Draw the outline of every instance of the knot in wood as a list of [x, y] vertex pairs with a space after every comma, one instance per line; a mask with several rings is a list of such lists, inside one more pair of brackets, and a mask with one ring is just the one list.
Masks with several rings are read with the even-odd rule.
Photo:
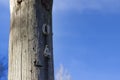
[[34, 66], [37, 67], [42, 67], [42, 65], [40, 64], [41, 63], [35, 60], [34, 62]]
[[17, 3], [20, 4], [21, 4], [22, 0], [17, 0]]

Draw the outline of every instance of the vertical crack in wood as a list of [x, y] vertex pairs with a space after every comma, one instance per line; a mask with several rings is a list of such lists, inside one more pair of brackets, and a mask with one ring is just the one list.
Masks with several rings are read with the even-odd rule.
[[20, 24], [20, 34], [21, 42], [20, 40], [21, 44], [21, 54], [20, 52], [21, 56], [21, 80], [22, 80], [22, 48], [23, 46], [22, 37], [21, 33], [22, 35], [21, 31], [22, 33], [21, 28], [21, 8], [20, 10], [20, 18], [19, 16]]
[[[27, 13], [26, 14], [27, 14], [27, 36], [28, 36], [28, 25], [30, 24], [28, 22], [29, 20], [28, 20], [28, 16], [29, 16], [28, 11], [29, 10], [29, 0], [27, 5]], [[27, 60], [29, 65], [29, 57], [28, 57], [28, 54], [29, 54], [29, 42], [28, 42], [29, 37], [27, 37], [27, 47], [28, 49], [27, 50], [28, 50], [27, 52]], [[26, 77], [26, 80], [28, 79], [28, 77]], [[32, 70], [29, 71], [32, 73]], [[26, 72], [26, 76], [28, 73]], [[29, 68], [27, 69], [28, 72]], [[30, 64], [29, 66], [31, 66]], [[28, 67], [28, 66], [27, 66]]]
[[45, 80], [49, 80], [49, 65], [48, 61], [49, 63], [49, 58], [45, 57], [44, 62], [45, 62], [44, 69], [45, 73], [44, 71], [44, 78]]

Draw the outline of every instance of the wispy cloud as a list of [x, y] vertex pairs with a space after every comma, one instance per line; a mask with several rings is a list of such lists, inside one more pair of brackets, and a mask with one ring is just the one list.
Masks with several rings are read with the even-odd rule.
[[[119, 6], [120, 0], [54, 0], [54, 6], [53, 10], [54, 12], [67, 11], [72, 10], [81, 12], [93, 10], [92, 11], [109, 12], [120, 12], [119, 9], [120, 11], [120, 4]], [[7, 6], [8, 8], [9, 4], [9, 0], [0, 0], [0, 5]]]
[[73, 10], [81, 12], [93, 10], [96, 11], [103, 11], [101, 12], [105, 11], [110, 12], [114, 12], [119, 11], [120, 7], [119, 2], [120, 4], [120, 0], [54, 0], [54, 12], [63, 11]]
[[0, 64], [0, 79], [2, 77], [4, 70], [4, 66], [1, 62]]
[[71, 80], [71, 76], [70, 75], [66, 69], [64, 69], [63, 65], [60, 65], [60, 67], [56, 74], [56, 80]]
[[4, 57], [0, 57], [0, 80], [7, 80], [7, 59]]

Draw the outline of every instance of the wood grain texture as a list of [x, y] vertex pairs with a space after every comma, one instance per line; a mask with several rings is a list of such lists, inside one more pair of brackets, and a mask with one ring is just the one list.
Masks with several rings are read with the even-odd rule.
[[[11, 22], [10, 28], [9, 47], [9, 67], [8, 76], [8, 80], [54, 80], [54, 76], [53, 55], [53, 51], [52, 32], [52, 0], [50, 0], [50, 4], [46, 4], [51, 7], [49, 11], [42, 5], [41, 0], [10, 0], [10, 9], [11, 19], [10, 24]], [[47, 24], [50, 25], [50, 34], [46, 36], [46, 35], [43, 34], [42, 29], [43, 24]], [[48, 45], [51, 53], [51, 55], [47, 59], [44, 55], [44, 49], [46, 45]], [[39, 65], [41, 66], [36, 66], [36, 64]]]

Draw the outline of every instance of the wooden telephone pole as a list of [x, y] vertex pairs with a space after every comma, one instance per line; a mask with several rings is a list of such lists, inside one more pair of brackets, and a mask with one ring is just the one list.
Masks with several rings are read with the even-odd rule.
[[10, 32], [9, 47], [9, 65], [8, 80], [54, 80], [54, 76], [53, 57], [53, 52], [52, 33], [52, 5], [53, 1], [51, 0], [10, 0], [10, 4], [11, 22]]

